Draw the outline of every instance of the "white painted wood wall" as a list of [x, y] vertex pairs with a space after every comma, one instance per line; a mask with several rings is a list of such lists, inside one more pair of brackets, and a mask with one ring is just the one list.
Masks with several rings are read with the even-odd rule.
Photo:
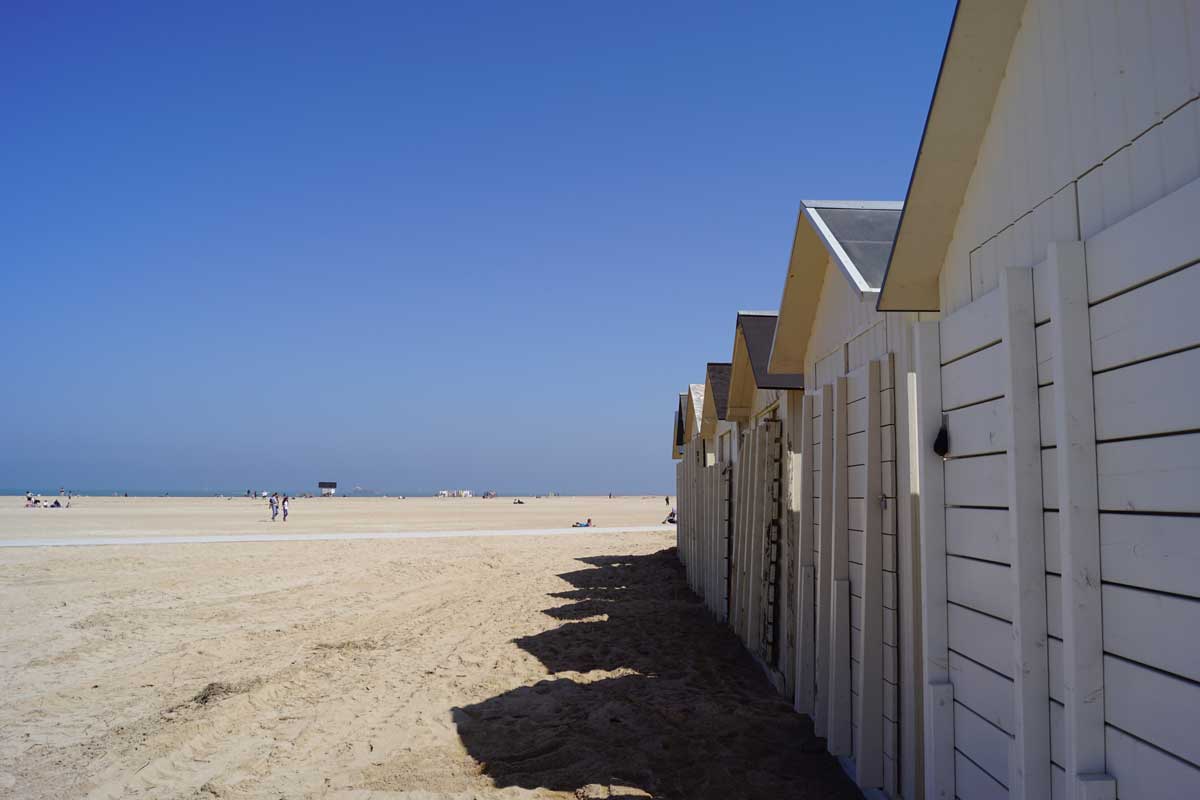
[[[1200, 282], [1200, 238], [1200, 1], [1028, 0], [940, 277], [942, 327], [923, 355], [942, 369], [925, 373], [920, 452], [925, 456], [942, 408], [950, 415], [952, 461], [924, 467], [944, 482], [922, 486], [922, 503], [946, 508], [940, 532], [922, 516], [922, 544], [943, 546], [945, 592], [927, 582], [924, 613], [947, 621], [942, 630], [926, 631], [928, 683], [946, 686], [927, 692], [926, 723], [930, 785], [951, 780], [958, 797], [1039, 796], [1041, 778], [1018, 763], [1041, 732], [1022, 725], [1021, 709], [1037, 708], [1009, 645], [1031, 597], [1015, 594], [1016, 572], [1031, 580], [1037, 556], [1014, 546], [1012, 507], [1036, 487], [1014, 485], [1011, 447], [1029, 447], [1028, 391], [1012, 386], [1028, 352], [1013, 353], [1003, 333], [1011, 315], [1003, 284], [1012, 267], [1031, 268], [1046, 609], [1049, 779], [1055, 798], [1109, 790], [1122, 798], [1200, 797], [1200, 752], [1192, 721], [1200, 718], [1200, 650], [1191, 644], [1200, 625], [1200, 404], [1195, 397], [1200, 321], [1192, 308]], [[953, 690], [952, 718], [939, 721], [936, 699]], [[1076, 773], [1109, 774], [1114, 784], [1076, 781]], [[953, 727], [950, 763], [938, 730]], [[1027, 536], [1034, 527], [1026, 507], [1017, 529]], [[938, 410], [927, 405], [931, 385], [940, 396]], [[1008, 382], [986, 389], [988, 375]], [[938, 564], [922, 564], [936, 580]]]
[[[807, 474], [801, 466], [790, 482], [798, 530], [812, 532], [800, 541], [797, 564], [800, 617], [796, 626], [798, 676], [813, 676], [806, 685], [797, 677], [796, 709], [813, 716], [818, 734], [827, 736], [831, 752], [845, 756], [845, 765], [863, 788], [881, 790], [889, 797], [917, 796], [921, 783], [918, 570], [909, 440], [909, 315], [877, 313], [873, 294], [859, 295], [832, 261], [826, 264], [806, 359], [808, 421], [799, 425], [792, 435], [794, 458], [809, 465]], [[865, 386], [876, 371], [879, 388], [876, 407]], [[845, 608], [839, 612], [839, 579], [845, 579]], [[849, 696], [849, 702], [830, 708], [833, 693]], [[833, 629], [834, 618], [853, 621]], [[863, 723], [864, 713], [883, 722]], [[864, 657], [877, 649], [881, 659]], [[864, 693], [864, 664], [869, 675]]]
[[790, 507], [798, 521], [797, 588], [795, 632], [797, 660], [796, 710], [812, 715], [817, 734], [826, 737], [831, 754], [842, 756], [847, 770], [863, 788], [881, 790], [890, 798], [901, 795], [899, 617], [894, 359], [887, 353], [811, 392], [803, 400], [795, 441], [799, 466], [792, 478]]
[[689, 587], [704, 600], [706, 607], [720, 620], [726, 619], [728, 603], [728, 532], [727, 518], [730, 493], [729, 467], [711, 463], [704, 440], [697, 437], [685, 445], [684, 456], [677, 465], [677, 553], [686, 570]]
[[1007, 266], [1032, 266], [1044, 259], [1049, 242], [1089, 238], [1200, 176], [1200, 3], [1195, 0], [1028, 0], [942, 272], [941, 312], [950, 313], [998, 287], [1000, 270]]
[[[931, 480], [944, 480], [944, 516], [923, 510], [922, 536], [927, 545], [944, 541], [943, 553], [925, 552], [927, 572], [945, 567], [944, 597], [927, 581], [925, 606], [944, 630], [926, 630], [931, 677], [944, 658], [953, 692], [952, 740], [930, 728], [931, 762], [953, 767], [933, 775], [960, 797], [1045, 797], [1076, 797], [1096, 787], [1071, 776], [1107, 773], [1119, 798], [1200, 797], [1200, 747], [1194, 726], [1200, 711], [1200, 456], [1200, 401], [1195, 397], [1200, 364], [1200, 319], [1191, 308], [1200, 284], [1200, 184], [1198, 179], [1083, 242], [1056, 244], [1033, 270], [1009, 268], [996, 289], [944, 319], [919, 356], [925, 359], [921, 386], [940, 385], [940, 397], [921, 396], [920, 453]], [[942, 413], [948, 421], [951, 457], [943, 463], [928, 448]], [[1070, 463], [1061, 463], [1062, 431], [1071, 436]]]

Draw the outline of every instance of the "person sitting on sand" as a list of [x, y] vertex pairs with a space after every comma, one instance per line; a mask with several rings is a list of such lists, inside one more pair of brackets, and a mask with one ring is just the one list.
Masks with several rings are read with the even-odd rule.
[[663, 524], [677, 524], [677, 520], [676, 509], [672, 508], [669, 513], [667, 517], [664, 519]]

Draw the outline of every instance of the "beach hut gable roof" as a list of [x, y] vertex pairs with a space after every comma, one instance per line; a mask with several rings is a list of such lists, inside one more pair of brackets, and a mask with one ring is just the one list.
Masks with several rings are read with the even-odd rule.
[[879, 311], [918, 311], [939, 309], [939, 276], [1017, 34], [1025, 3], [963, 0], [957, 6], [907, 192], [904, 210], [876, 306]]
[[677, 459], [682, 458], [683, 450], [687, 440], [685, 436], [685, 423], [684, 423], [688, 398], [687, 393], [680, 393], [677, 397], [677, 401], [674, 416], [674, 431], [672, 453], [672, 458]]
[[685, 435], [686, 441], [690, 441], [700, 433], [701, 421], [705, 389], [704, 384], [690, 384], [688, 393], [685, 420]]
[[837, 265], [852, 289], [860, 297], [878, 293], [902, 213], [902, 203], [895, 201], [834, 201], [806, 200], [801, 203], [777, 324], [769, 353], [769, 368], [772, 373], [796, 373], [803, 372], [808, 341], [816, 313], [827, 264], [830, 260]]
[[804, 384], [803, 374], [799, 372], [780, 374], [768, 372], [768, 364], [778, 316], [774, 312], [762, 311], [740, 311], [737, 316], [734, 350], [730, 375], [727, 419], [741, 421], [748, 419], [754, 400], [755, 389], [802, 389]]
[[700, 432], [702, 437], [710, 437], [715, 433], [717, 422], [726, 418], [729, 388], [729, 382], [732, 364], [724, 362], [709, 362], [706, 368], [706, 379]]

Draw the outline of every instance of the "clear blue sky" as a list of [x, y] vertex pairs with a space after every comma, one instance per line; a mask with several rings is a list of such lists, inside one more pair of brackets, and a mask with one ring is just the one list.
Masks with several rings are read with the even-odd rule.
[[318, 479], [409, 492], [452, 485], [523, 492], [674, 492], [668, 448], [675, 394], [731, 352], [735, 309], [778, 307], [799, 198], [903, 198], [953, 10], [953, 1], [801, 3], [284, 3], [6, 4], [0, 32], [0, 327], [6, 347], [0, 390], [0, 487], [311, 488]]

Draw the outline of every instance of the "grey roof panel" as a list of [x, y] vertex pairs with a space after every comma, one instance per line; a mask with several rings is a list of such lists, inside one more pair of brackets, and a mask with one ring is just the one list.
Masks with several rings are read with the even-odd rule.
[[804, 378], [802, 374], [771, 374], [767, 370], [778, 315], [755, 314], [739, 314], [737, 324], [741, 328], [747, 347], [756, 386], [763, 389], [799, 389], [804, 387]]
[[849, 266], [856, 270], [869, 287], [876, 290], [881, 286], [901, 216], [901, 210], [893, 207], [877, 208], [840, 208], [809, 204], [809, 208], [816, 212], [836, 242], [852, 262]]
[[723, 362], [709, 362], [707, 366], [707, 378], [712, 390], [717, 419], [722, 420], [726, 419], [728, 403], [729, 388], [732, 364]]

